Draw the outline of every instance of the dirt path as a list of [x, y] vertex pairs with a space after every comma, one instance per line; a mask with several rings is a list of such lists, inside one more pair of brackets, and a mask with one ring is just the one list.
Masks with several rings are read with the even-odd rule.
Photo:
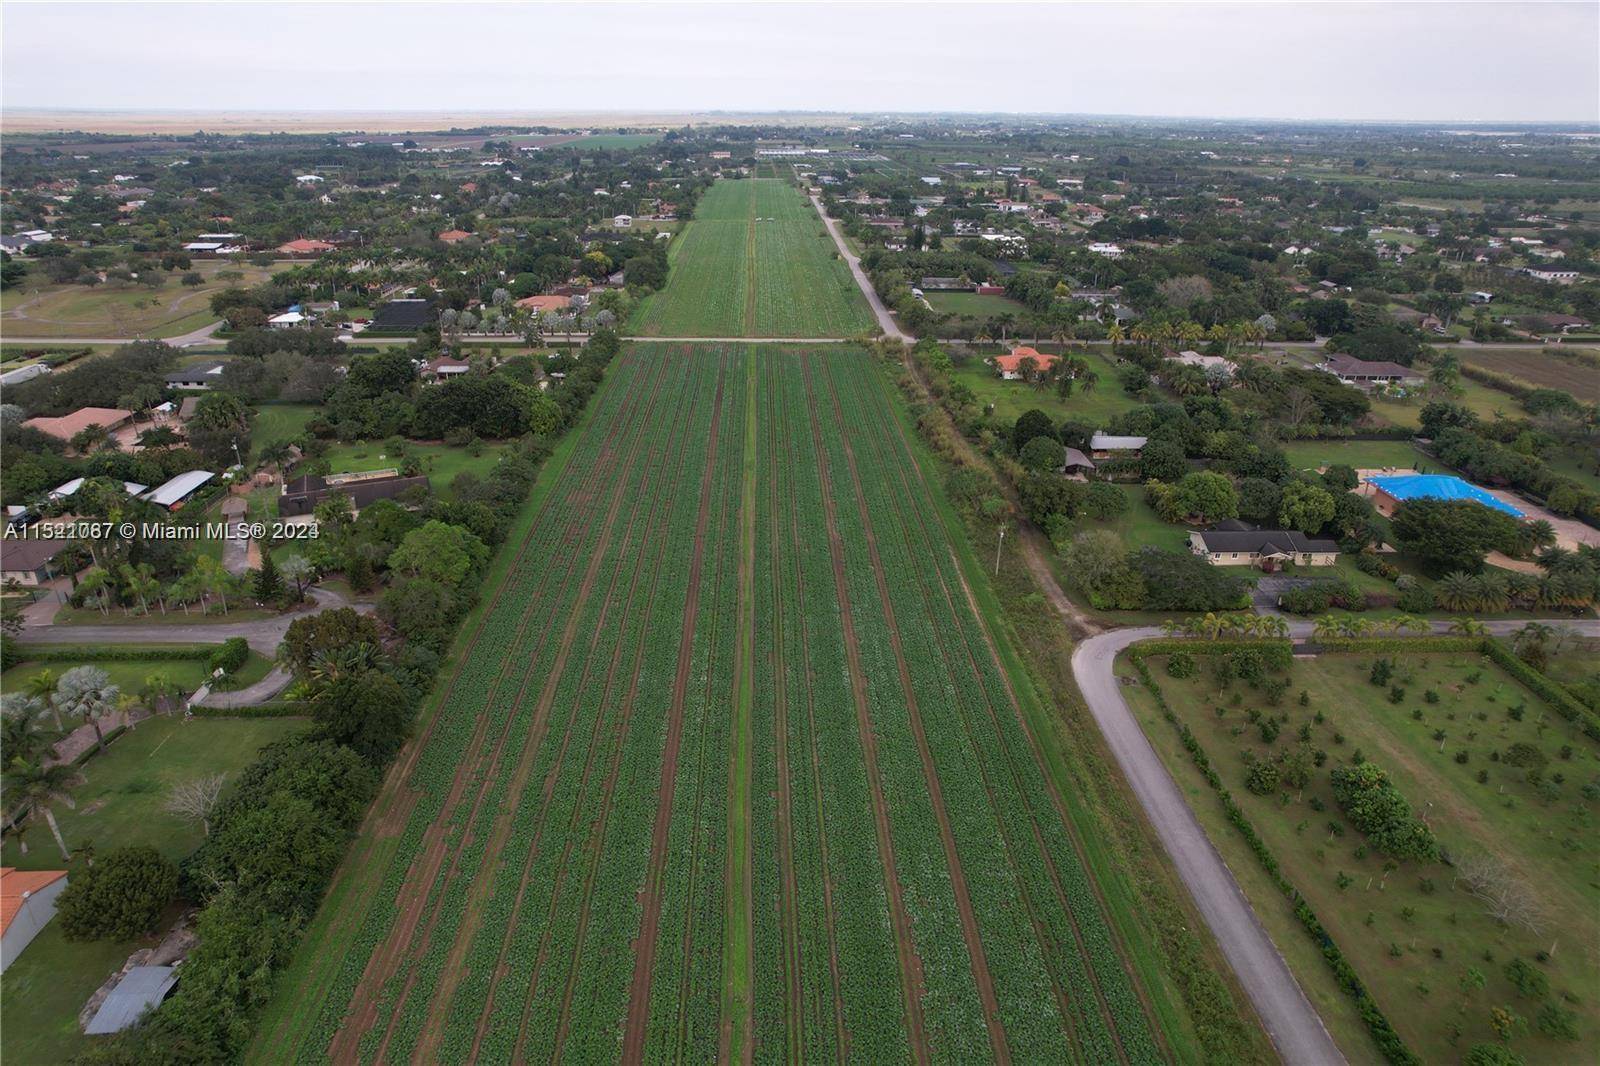
[[777, 779], [776, 830], [778, 845], [779, 903], [785, 992], [786, 1050], [791, 1062], [804, 1061], [804, 995], [801, 976], [803, 962], [799, 937], [798, 888], [794, 865], [792, 797], [790, 758], [788, 748], [788, 699], [786, 665], [782, 652], [784, 645], [784, 594], [791, 580], [795, 581], [795, 596], [802, 597], [797, 574], [784, 573], [780, 548], [780, 515], [789, 503], [783, 471], [778, 460], [781, 424], [774, 398], [774, 390], [769, 383], [763, 415], [766, 423], [768, 462], [766, 472], [770, 556], [768, 562], [773, 606], [771, 639], [773, 667], [774, 747]]
[[[505, 795], [520, 801], [546, 730], [555, 693], [566, 667], [586, 605], [590, 601], [617, 524], [616, 519], [626, 496], [627, 475], [645, 438], [644, 427], [655, 408], [654, 400], [641, 416], [628, 461], [622, 465], [615, 479], [609, 508], [602, 522], [600, 539], [591, 554], [558, 644], [554, 661], [537, 698], [528, 735], [511, 773]], [[466, 822], [467, 830], [453, 856], [444, 882], [447, 887], [458, 879], [462, 854], [474, 842], [473, 827], [500, 777], [505, 748], [523, 704], [533, 673], [524, 673], [506, 720], [506, 727], [489, 758], [488, 767]], [[483, 904], [494, 882], [491, 859], [473, 873], [462, 920], [453, 937], [450, 956], [441, 977], [453, 987], [463, 958], [479, 923]], [[381, 1062], [421, 972], [415, 962], [425, 956], [430, 948], [434, 930], [442, 914], [447, 891], [441, 893], [423, 931], [421, 942], [407, 953], [408, 979], [395, 1003], [377, 1057]], [[485, 855], [497, 858], [509, 833], [514, 806], [503, 803], [492, 824]], [[535, 662], [541, 658], [556, 615], [550, 615], [537, 646], [526, 661]], [[437, 988], [430, 998], [429, 1025], [437, 1024], [441, 998]], [[602, 621], [610, 605], [610, 596], [621, 568], [614, 570], [602, 608]], [[501, 677], [510, 673], [515, 656], [509, 655]]]
[[[1054, 817], [1061, 821], [1073, 843], [1079, 863], [1118, 944], [1118, 953], [1130, 982], [1140, 995], [1147, 1017], [1153, 1017], [1146, 990], [1140, 986], [1127, 963], [1128, 953], [1109, 920], [1110, 910], [1099, 884], [1091, 877], [1087, 856], [1052, 780], [984, 616], [936, 516], [931, 518], [915, 505], [917, 536], [902, 511], [897, 520], [907, 549], [914, 552], [918, 534], [926, 551], [947, 550], [965, 606], [979, 625], [993, 667], [1005, 691], [1008, 708], [997, 707], [984, 688], [982, 705], [996, 734], [1003, 737], [1000, 716], [1006, 712], [1015, 716], [1046, 787]], [[1069, 924], [1078, 957], [1086, 961], [1091, 955], [1061, 872], [1042, 831], [1038, 813], [1030, 806], [1027, 813], [1033, 841], [1042, 859], [1057, 903]], [[930, 495], [935, 491], [903, 439], [886, 454], [882, 435], [872, 437], [887, 468], [894, 471], [908, 500]], [[929, 616], [954, 691], [960, 688], [952, 663], [964, 657], [974, 676], [982, 676], [975, 649], [964, 640], [949, 641]], [[1119, 1060], [1129, 1061], [1099, 974], [1087, 964], [1084, 969], [1095, 993], [1096, 1007], [1114, 1042]], [[926, 574], [920, 584], [930, 607], [940, 599], [953, 617], [959, 614], [957, 597], [941, 571], [929, 578]], [[1072, 1018], [1070, 994], [1055, 966], [1051, 966], [1051, 979], [1057, 995], [1062, 1018], [1079, 1047]], [[1018, 886], [1037, 939], [1050, 958], [1050, 938], [1036, 912], [1025, 883], [1018, 879]], [[1014, 751], [1002, 740], [1000, 749], [1017, 794], [1027, 797], [1025, 781]], [[1001, 821], [1002, 838], [1013, 869], [1017, 847]], [[987, 770], [980, 770], [991, 807], [998, 804]], [[962, 715], [970, 739], [976, 745], [976, 731], [964, 708]]]
[[[472, 880], [464, 917], [456, 931], [439, 983], [429, 996], [428, 1013], [414, 1056], [427, 1062], [435, 1059], [448, 1022], [448, 1012], [466, 968], [466, 956], [481, 925], [481, 911], [495, 885], [499, 863], [512, 829], [513, 814], [526, 800], [524, 794], [546, 734], [555, 693], [564, 672], [568, 644], [558, 651], [557, 665], [547, 677], [535, 705], [531, 730], [512, 772], [506, 793], [511, 803], [502, 803], [493, 825], [485, 852], [490, 859]], [[626, 567], [618, 566], [612, 569], [601, 603], [601, 610], [585, 651], [579, 691], [588, 689], [594, 662], [594, 652], [618, 598], [618, 587]], [[540, 848], [554, 775], [546, 780], [538, 826], [523, 859], [516, 897], [519, 910], [529, 870]], [[562, 735], [561, 750], [553, 766], [560, 767], [579, 702], [574, 700]], [[569, 631], [576, 632], [586, 598], [581, 590], [567, 623]], [[532, 671], [526, 674], [513, 703], [512, 718], [521, 712]], [[631, 522], [625, 534], [623, 557], [633, 555], [635, 530]], [[601, 546], [591, 558], [590, 569], [597, 572], [605, 547], [603, 533]], [[627, 590], [627, 603], [631, 602], [637, 576], [637, 568]], [[503, 953], [497, 956], [492, 971], [504, 966]], [[515, 914], [506, 927], [507, 939], [515, 928]], [[497, 765], [490, 768], [490, 777], [496, 777]], [[626, 472], [617, 477], [619, 483], [626, 481]], [[645, 486], [655, 479], [647, 472]], [[654, 473], [654, 463], [644, 468]]]
[[836, 221], [828, 216], [818, 196], [812, 195], [810, 201], [823, 222], [841, 257], [846, 263], [852, 275], [873, 313], [882, 334], [909, 344], [915, 343], [916, 338], [903, 330], [876, 292], [861, 266], [859, 257], [853, 254], [843, 236]]
[[[635, 647], [629, 678], [612, 739], [607, 773], [602, 783], [598, 817], [590, 839], [596, 842], [589, 849], [589, 866], [582, 885], [579, 917], [557, 1023], [553, 1058], [559, 1061], [570, 1026], [571, 1010], [578, 974], [577, 960], [581, 958], [586, 940], [594, 888], [596, 884], [622, 760], [638, 696], [644, 650], [642, 645]], [[513, 1058], [522, 1062], [534, 998], [549, 952], [554, 920], [577, 841], [576, 829], [589, 812], [580, 804], [574, 808], [560, 865], [560, 872], [551, 896], [522, 1015]], [[668, 538], [658, 529], [662, 512], [658, 509], [652, 523], [656, 547], [643, 613], [643, 625], [647, 627], [653, 614]], [[662, 483], [661, 509], [672, 502], [677, 476]], [[591, 739], [591, 757], [598, 753], [604, 717], [597, 713], [594, 735]], [[586, 765], [579, 796], [586, 794], [591, 767]]]
[[877, 743], [870, 718], [865, 675], [858, 638], [855, 631], [844, 565], [844, 544], [838, 528], [835, 499], [819, 422], [810, 364], [803, 364], [813, 450], [819, 473], [834, 577], [835, 595], [839, 605], [852, 695], [872, 802], [876, 835], [888, 895], [905, 1000], [908, 1036], [912, 1054], [918, 1063], [927, 1064], [931, 1058], [921, 1001], [924, 985], [921, 963], [915, 949], [912, 928], [898, 874], [886, 801], [877, 759]]
[[[839, 435], [866, 539], [867, 548], [907, 711], [943, 848], [974, 977], [996, 1061], [1003, 1064], [1011, 1059], [985, 951], [977, 926], [976, 916], [954, 838], [952, 825], [926, 732], [903, 646], [900, 629], [877, 542], [876, 531], [866, 505], [864, 490], [848, 431]], [[827, 381], [834, 414], [841, 428], [848, 426], [833, 377]]]
[[631, 1064], [642, 1061], [648, 1025], [651, 984], [662, 903], [662, 881], [667, 861], [667, 847], [682, 734], [684, 704], [687, 696], [694, 632], [697, 619], [716, 452], [720, 428], [725, 367], [719, 369], [706, 461], [700, 488], [697, 521], [688, 579], [687, 599], [680, 637], [679, 655], [669, 711], [659, 793], [632, 981], [622, 1047], [622, 1060]]
[[[843, 984], [838, 947], [837, 925], [826, 823], [820, 752], [816, 742], [817, 728], [814, 688], [815, 668], [812, 663], [809, 639], [804, 621], [807, 590], [802, 567], [798, 561], [798, 549], [802, 542], [798, 497], [792, 478], [784, 477], [784, 483], [788, 488], [786, 503], [790, 543], [796, 554], [792, 585], [803, 670], [806, 680], [805, 705], [807, 749], [805, 753], [810, 779], [811, 794], [815, 797], [819, 865], [827, 939], [837, 1059], [848, 1059], [849, 1038], [845, 1023], [842, 990]], [[800, 459], [794, 435], [784, 434], [789, 470], [797, 469]], [[784, 588], [782, 576], [774, 567], [773, 578], [779, 617], [783, 615], [781, 593]], [[792, 864], [787, 872], [793, 880]]]
[[[433, 885], [451, 848], [448, 834], [451, 816], [461, 803], [481, 759], [463, 762], [452, 781], [438, 817], [425, 831], [423, 844], [413, 862], [397, 906], [397, 916], [383, 943], [372, 954], [346, 1012], [346, 1021], [330, 1045], [329, 1054], [334, 1061], [351, 1061], [358, 1053], [360, 1039], [376, 1020], [385, 984], [398, 968], [422, 918]], [[415, 765], [443, 714], [490, 618], [533, 542], [540, 523], [537, 519], [530, 526], [521, 548], [457, 662], [434, 716], [406, 756], [391, 771], [385, 791], [398, 798], [409, 781]], [[574, 545], [586, 527], [580, 503], [604, 483], [605, 474], [630, 451], [638, 436], [624, 448], [615, 447], [617, 436], [641, 423], [637, 416], [633, 419], [618, 418], [608, 432], [599, 457], [570, 498], [574, 507], [564, 531], [564, 544]], [[524, 608], [511, 647], [520, 646], [529, 618], [556, 568], [547, 568]], [[483, 714], [464, 752], [479, 751], [486, 737], [490, 716]], [[507, 654], [505, 667], [494, 683], [497, 687], [511, 669], [511, 656]], [[399, 804], [409, 813], [414, 797]], [[541, 641], [554, 620], [546, 618]], [[546, 507], [559, 497], [554, 493], [546, 500]], [[654, 388], [646, 406], [654, 406]], [[382, 797], [373, 812], [383, 809]], [[620, 484], [612, 491], [620, 498]], [[659, 375], [653, 384], [659, 388]]]
[[[574, 699], [564, 728], [560, 746], [542, 787], [539, 820], [521, 865], [515, 897], [474, 1031], [471, 1058], [476, 1061], [487, 1032], [499, 983], [509, 970], [507, 955], [522, 921], [523, 909], [536, 856], [540, 854], [549, 811], [560, 771], [566, 762], [580, 703]], [[652, 558], [648, 551], [640, 550], [636, 543], [656, 530], [673, 480], [652, 464], [650, 503], [643, 513], [642, 528], [637, 534], [631, 526], [623, 556], [634, 558], [619, 625], [625, 628], [633, 613], [642, 575], [648, 567], [652, 575], [650, 590], [653, 594], [654, 577], [664, 546], [664, 538]], [[624, 642], [618, 639], [610, 656], [587, 746], [583, 770], [578, 787], [580, 797], [586, 794], [600, 751], [606, 717], [604, 712], [618, 679], [624, 652]], [[557, 882], [542, 926], [541, 943], [527, 993], [537, 988], [540, 969], [546, 955], [553, 916], [585, 809], [578, 803], [567, 823]], [[446, 972], [447, 984], [434, 999], [435, 1012], [447, 1010], [457, 988], [459, 963], [454, 960]], [[605, 630], [604, 620], [624, 568], [618, 566], [608, 593], [607, 603], [595, 631], [596, 640]], [[438, 1044], [425, 1038], [418, 1048], [418, 1056], [430, 1059]], [[446, 1018], [436, 1014], [424, 1032], [443, 1031]], [[587, 687], [591, 663], [586, 659], [583, 689]], [[602, 814], [597, 834], [603, 839], [605, 818]], [[609, 793], [602, 800], [602, 810], [609, 809]], [[469, 943], [463, 934], [457, 946]], [[648, 615], [648, 597], [643, 610]]]

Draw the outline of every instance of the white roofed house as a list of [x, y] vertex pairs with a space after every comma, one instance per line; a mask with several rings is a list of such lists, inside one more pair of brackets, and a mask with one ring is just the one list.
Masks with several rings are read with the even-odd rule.
[[1106, 459], [1121, 456], [1134, 456], [1140, 454], [1149, 440], [1146, 436], [1119, 435], [1111, 435], [1096, 431], [1089, 441], [1091, 455], [1095, 459]]
[[285, 329], [298, 328], [307, 324], [311, 321], [310, 317], [300, 311], [288, 311], [271, 317], [267, 321], [268, 327], [276, 329]]

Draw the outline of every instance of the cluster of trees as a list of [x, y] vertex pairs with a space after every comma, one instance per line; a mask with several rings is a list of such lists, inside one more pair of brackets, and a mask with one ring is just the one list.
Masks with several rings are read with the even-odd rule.
[[1415, 816], [1406, 800], [1381, 767], [1368, 760], [1353, 765], [1337, 767], [1331, 773], [1333, 794], [1341, 810], [1378, 850], [1398, 860], [1413, 859], [1435, 862], [1440, 856], [1439, 844], [1431, 830]]
[[1102, 609], [1139, 610], [1217, 611], [1243, 608], [1248, 603], [1247, 582], [1226, 574], [1190, 553], [1164, 551], [1150, 546], [1132, 552], [1120, 537], [1108, 530], [1092, 529], [1076, 533], [1061, 550], [1066, 570], [1095, 607]]
[[1441, 461], [1486, 484], [1515, 487], [1542, 499], [1552, 512], [1563, 517], [1576, 517], [1592, 525], [1600, 525], [1600, 494], [1571, 478], [1556, 473], [1538, 453], [1553, 450], [1559, 442], [1552, 435], [1527, 428], [1502, 427], [1495, 431], [1516, 433], [1508, 444], [1487, 436], [1470, 412], [1447, 405], [1429, 405], [1435, 418], [1428, 420], [1437, 430], [1432, 447]]

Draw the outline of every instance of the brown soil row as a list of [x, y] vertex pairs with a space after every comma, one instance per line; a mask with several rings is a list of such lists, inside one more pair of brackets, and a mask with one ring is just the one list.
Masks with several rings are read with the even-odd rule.
[[956, 846], [947, 808], [916, 697], [871, 518], [866, 506], [863, 487], [835, 382], [830, 375], [828, 385], [835, 417], [841, 429], [840, 439], [857, 502], [861, 522], [912, 731], [945, 854], [962, 928], [996, 1062], [1009, 1063], [1010, 1054], [994, 988], [970, 895]]
[[924, 986], [921, 962], [915, 951], [912, 928], [898, 876], [888, 812], [877, 761], [877, 744], [869, 714], [865, 673], [853, 620], [844, 566], [844, 545], [839, 532], [831, 476], [823, 443], [809, 361], [803, 365], [813, 449], [818, 466], [834, 576], [835, 592], [839, 605], [854, 706], [872, 800], [875, 827], [888, 895], [905, 1000], [908, 1036], [913, 1055], [919, 1063], [927, 1063], [931, 1058], [921, 1002]]
[[[483, 760], [464, 760], [455, 775], [439, 816], [425, 833], [423, 845], [409, 872], [394, 925], [381, 948], [374, 953], [353, 996], [346, 1022], [330, 1045], [329, 1054], [336, 1062], [356, 1059], [360, 1041], [376, 1021], [385, 987], [401, 967], [428, 903], [431, 891], [447, 856], [452, 857], [452, 874], [462, 846], [451, 847], [450, 822]], [[478, 642], [482, 624], [459, 658], [436, 714], [400, 769], [405, 769], [404, 782], [429, 738]], [[630, 454], [640, 438], [636, 429], [631, 444], [619, 451], [604, 447], [591, 477], [585, 480], [592, 485], [604, 484], [602, 471], [609, 469], [608, 459]], [[528, 622], [550, 574], [541, 574], [539, 589], [527, 600], [511, 648], [519, 647]], [[466, 751], [480, 750], [485, 737], [489, 719], [482, 715]], [[482, 618], [491, 617], [516, 567], [515, 563]], [[568, 527], [573, 539], [586, 527], [576, 511]], [[475, 812], [492, 780], [484, 775], [473, 807]], [[658, 373], [645, 406], [646, 412], [653, 408], [660, 377]], [[495, 691], [512, 668], [512, 658], [508, 653], [504, 668], [495, 683]], [[542, 644], [555, 620], [546, 617], [540, 639]], [[628, 422], [618, 418], [618, 426], [643, 426], [642, 416]], [[490, 758], [496, 758], [505, 738], [503, 733]], [[615, 503], [621, 501], [621, 483], [613, 489]], [[530, 543], [535, 523], [524, 541], [523, 552]], [[434, 916], [443, 897], [434, 898]], [[608, 431], [608, 443], [617, 430]]]
[[657, 808], [643, 902], [643, 909], [622, 1048], [622, 1060], [628, 1064], [642, 1061], [648, 1022], [651, 985], [662, 901], [661, 882], [665, 871], [672, 801], [675, 787], [694, 632], [696, 626], [714, 469], [721, 419], [724, 373], [720, 367], [706, 458], [700, 489], [697, 522], [688, 580], [687, 598], [681, 631], [679, 656], [670, 705]]
[[[508, 784], [506, 795], [512, 799], [497, 813], [486, 848], [489, 863], [497, 865], [511, 831], [516, 806], [520, 804], [548, 729], [550, 714], [581, 618], [588, 590], [605, 559], [605, 552], [615, 533], [614, 520], [622, 501], [620, 496], [615, 499], [570, 617], [553, 667], [534, 705], [533, 722]], [[448, 1008], [465, 970], [466, 955], [481, 924], [482, 909], [494, 885], [493, 866], [487, 865], [473, 878], [464, 915], [455, 935], [438, 987], [433, 991], [416, 1057], [430, 1061], [445, 1031]], [[593, 666], [594, 649], [603, 633], [607, 632], [606, 621], [618, 599], [618, 589], [625, 567], [613, 568], [601, 604], [601, 613], [582, 658], [581, 691], [587, 688]], [[660, 448], [651, 449], [644, 464], [646, 487], [653, 481]], [[511, 716], [520, 714], [531, 675], [531, 670], [518, 688]], [[524, 861], [524, 872], [529, 868], [540, 843], [543, 821]], [[621, 557], [632, 556], [634, 528], [629, 522]], [[491, 781], [499, 776], [498, 760], [488, 773]], [[626, 468], [615, 479], [620, 486], [627, 483]], [[648, 420], [654, 408], [643, 415]]]

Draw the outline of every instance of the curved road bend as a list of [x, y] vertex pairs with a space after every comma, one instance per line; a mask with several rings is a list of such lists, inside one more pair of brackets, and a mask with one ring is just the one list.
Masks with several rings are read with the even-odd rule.
[[1079, 643], [1072, 656], [1073, 673], [1095, 719], [1152, 825], [1284, 1061], [1295, 1066], [1343, 1063], [1343, 1057], [1236, 882], [1125, 702], [1112, 666], [1117, 655], [1133, 643], [1163, 635], [1156, 627], [1113, 630]]

